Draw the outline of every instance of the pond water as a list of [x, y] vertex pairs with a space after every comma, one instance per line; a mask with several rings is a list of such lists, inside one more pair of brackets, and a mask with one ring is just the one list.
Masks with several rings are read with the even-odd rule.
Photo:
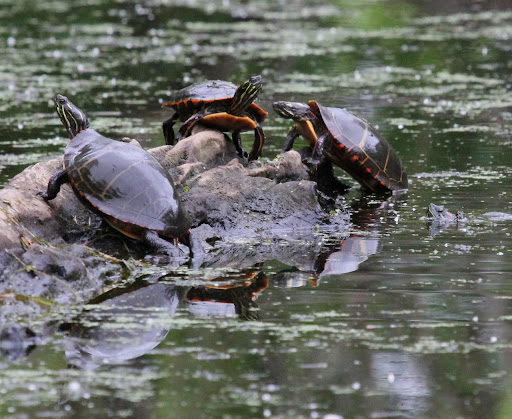
[[[86, 2], [3, 0], [0, 5], [0, 181], [2, 185], [30, 164], [61, 155], [68, 140], [51, 104], [55, 93], [66, 94], [86, 111], [94, 128], [109, 137], [137, 137], [146, 148], [163, 144], [160, 122], [171, 114], [160, 106], [170, 91], [204, 79], [222, 79], [240, 83], [251, 75], [262, 74], [265, 85], [258, 103], [271, 114], [264, 126], [267, 137], [263, 159], [276, 157], [291, 124], [271, 112], [272, 101], [315, 99], [328, 106], [345, 107], [375, 125], [401, 156], [409, 176], [409, 193], [388, 201], [361, 194], [355, 182], [344, 203], [351, 213], [351, 228], [336, 242], [322, 243], [298, 262], [270, 258], [250, 267], [238, 260], [218, 269], [189, 273], [186, 269], [157, 280], [150, 275], [127, 279], [117, 288], [81, 307], [51, 307], [34, 322], [47, 327], [49, 335], [16, 359], [0, 358], [0, 418], [54, 417], [344, 417], [512, 417], [512, 252], [511, 248], [512, 212], [512, 8], [509, 1], [396, 0], [280, 1], [223, 2], [147, 0], [140, 2], [90, 0]], [[430, 202], [446, 205], [450, 211], [463, 210], [469, 219], [464, 223], [447, 223], [428, 228], [423, 217]]]

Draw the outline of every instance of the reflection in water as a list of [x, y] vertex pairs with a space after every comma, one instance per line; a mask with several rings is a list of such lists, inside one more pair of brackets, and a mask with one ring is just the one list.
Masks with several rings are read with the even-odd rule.
[[224, 289], [208, 286], [192, 287], [185, 296], [185, 303], [189, 311], [195, 315], [203, 317], [232, 317], [237, 316], [243, 320], [260, 320], [259, 308], [254, 301], [258, 293], [268, 287], [268, 278], [262, 272], [258, 272], [249, 285], [241, 286], [235, 284]]
[[102, 301], [82, 314], [76, 323], [62, 325], [61, 330], [69, 332], [68, 337], [65, 341], [65, 351], [68, 361], [71, 366], [83, 369], [93, 369], [102, 364], [118, 363], [138, 357], [148, 352], [159, 344], [166, 336], [169, 330], [169, 323], [164, 321], [176, 312], [180, 298], [179, 296], [181, 289], [172, 285], [158, 283], [135, 289], [127, 289], [118, 296], [114, 292], [106, 293], [94, 300]]
[[[400, 214], [394, 208], [399, 208], [405, 196], [395, 195], [383, 201], [374, 201], [374, 196], [363, 196], [355, 202], [351, 211], [351, 219], [355, 233], [342, 239], [336, 236], [326, 239], [317, 253], [310, 252], [308, 256], [315, 255], [314, 260], [310, 261], [305, 257], [300, 264], [294, 264], [292, 269], [280, 273], [274, 277], [275, 285], [282, 287], [297, 287], [304, 286], [311, 280], [312, 286], [317, 286], [319, 279], [325, 276], [346, 274], [358, 270], [361, 263], [367, 261], [369, 257], [379, 252], [381, 247], [380, 242], [380, 235], [389, 227], [391, 223]], [[393, 210], [393, 216], [386, 215]]]
[[343, 241], [340, 250], [330, 254], [325, 262], [324, 269], [319, 275], [319, 277], [330, 275], [338, 275], [356, 271], [361, 263], [367, 260], [369, 256], [378, 253], [380, 241], [377, 237], [352, 236]]
[[[260, 320], [258, 308], [254, 301], [257, 294], [268, 286], [268, 278], [257, 270], [252, 272], [252, 277], [229, 285], [188, 287], [162, 283], [149, 284], [139, 283], [127, 288], [118, 288], [101, 295], [90, 302], [87, 308], [75, 322], [61, 325], [60, 330], [66, 333], [65, 346], [65, 354], [71, 367], [90, 370], [104, 364], [118, 364], [141, 356], [149, 352], [164, 340], [174, 324], [169, 319], [174, 316], [182, 301], [192, 314], [200, 316], [223, 316], [238, 315], [241, 320]], [[242, 271], [241, 276], [247, 276], [246, 272]]]
[[0, 355], [9, 360], [14, 360], [27, 355], [36, 347], [40, 340], [30, 328], [26, 326], [10, 325], [0, 330]]

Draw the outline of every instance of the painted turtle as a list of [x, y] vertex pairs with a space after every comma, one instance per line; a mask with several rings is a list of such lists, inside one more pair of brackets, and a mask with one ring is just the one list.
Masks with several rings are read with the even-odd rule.
[[[177, 136], [178, 141], [189, 136], [196, 123], [200, 122], [206, 126], [226, 132], [232, 132], [233, 142], [239, 156], [243, 158], [247, 157], [251, 160], [256, 160], [259, 156], [265, 140], [265, 136], [260, 125], [269, 115], [253, 102], [263, 87], [261, 76], [253, 76], [239, 87], [229, 82], [220, 80], [206, 81], [189, 86], [171, 94], [171, 100], [163, 104], [162, 107], [171, 107], [176, 111], [173, 116], [163, 122], [163, 130], [166, 144], [174, 145], [175, 141], [173, 127], [177, 121], [183, 122]], [[254, 129], [255, 139], [250, 155], [242, 148], [240, 132]]]
[[427, 209], [426, 213], [426, 217], [427, 221], [465, 221], [466, 219], [465, 215], [462, 211], [458, 211], [454, 214], [448, 211], [445, 207], [441, 205], [437, 205], [433, 203], [430, 203]]
[[106, 138], [91, 128], [85, 114], [64, 96], [58, 94], [55, 98], [56, 110], [71, 139], [65, 150], [64, 159], [64, 169], [56, 172], [49, 181], [47, 191], [41, 194], [45, 200], [55, 199], [63, 183], [69, 182], [75, 194], [83, 204], [101, 216], [113, 227], [129, 237], [141, 240], [155, 249], [176, 257], [179, 249], [163, 238], [179, 240], [188, 246], [194, 256], [199, 258], [204, 254], [201, 245], [190, 232], [191, 222], [182, 206], [171, 177], [155, 158], [141, 148], [131, 144]]
[[291, 149], [296, 138], [301, 134], [314, 147], [310, 163], [317, 165], [323, 154], [332, 162], [343, 169], [363, 186], [371, 191], [381, 192], [408, 189], [407, 175], [399, 157], [384, 138], [367, 122], [353, 115], [344, 109], [323, 106], [312, 99], [307, 104], [303, 103], [282, 101], [273, 103], [273, 107], [277, 114], [284, 118], [293, 119], [296, 123], [288, 134], [282, 152], [287, 151]]

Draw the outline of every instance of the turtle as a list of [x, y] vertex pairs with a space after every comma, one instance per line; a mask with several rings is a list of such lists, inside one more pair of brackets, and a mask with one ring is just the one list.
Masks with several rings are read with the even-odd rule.
[[465, 215], [462, 211], [458, 211], [454, 214], [448, 211], [444, 206], [435, 204], [434, 203], [430, 203], [427, 209], [426, 214], [426, 221], [465, 221], [466, 219]]
[[[238, 155], [249, 160], [256, 160], [260, 155], [265, 140], [265, 136], [260, 124], [268, 117], [268, 113], [253, 102], [263, 87], [261, 75], [251, 77], [239, 87], [230, 82], [219, 80], [210, 80], [190, 85], [173, 93], [169, 101], [164, 103], [161, 107], [172, 107], [175, 111], [174, 115], [163, 122], [162, 126], [166, 144], [174, 145], [175, 141], [173, 127], [177, 121], [184, 122], [177, 135], [178, 141], [189, 136], [195, 124], [199, 122], [208, 127], [218, 129], [224, 132], [232, 132], [232, 138]], [[255, 139], [250, 155], [242, 148], [240, 132], [254, 129]]]
[[430, 203], [427, 209], [425, 219], [429, 234], [433, 237], [439, 234], [442, 230], [455, 225], [457, 228], [462, 225], [468, 220], [462, 211], [457, 211], [455, 214], [448, 211], [443, 205], [439, 205], [432, 203]]
[[345, 109], [324, 106], [313, 99], [306, 103], [281, 101], [273, 102], [273, 108], [278, 115], [287, 119], [291, 119], [296, 123], [288, 133], [282, 152], [290, 151], [295, 140], [299, 135], [303, 136], [313, 148], [312, 156], [307, 161], [314, 166], [318, 165], [323, 154], [330, 161], [343, 169], [366, 189], [375, 192], [387, 192], [408, 189], [407, 175], [399, 157], [386, 140], [366, 121], [352, 114]]
[[172, 179], [169, 174], [152, 155], [136, 145], [107, 138], [90, 128], [86, 115], [65, 96], [57, 94], [54, 100], [57, 112], [71, 139], [65, 149], [63, 169], [56, 172], [51, 176], [46, 192], [39, 193], [45, 201], [53, 200], [59, 192], [62, 184], [69, 182], [77, 198], [88, 208], [99, 215], [111, 226], [125, 235], [142, 241], [158, 251], [174, 257], [178, 256], [178, 249], [166, 239], [171, 239], [175, 242], [180, 241], [187, 245], [196, 260], [202, 258], [204, 253], [201, 244], [190, 231], [191, 221], [183, 207]]

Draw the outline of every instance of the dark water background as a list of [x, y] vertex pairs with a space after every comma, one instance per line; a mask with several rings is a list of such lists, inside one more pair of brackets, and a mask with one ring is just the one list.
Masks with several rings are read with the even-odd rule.
[[[243, 271], [244, 261], [232, 261], [224, 267], [189, 277], [187, 271], [146, 287], [143, 278], [129, 286], [124, 297], [71, 310], [77, 319], [66, 334], [52, 334], [27, 356], [16, 360], [0, 359], [0, 417], [18, 418], [37, 417], [376, 417], [512, 417], [512, 279], [511, 222], [502, 215], [488, 217], [489, 210], [512, 214], [512, 7], [509, 1], [354, 1], [287, 1], [223, 2], [150, 0], [138, 2], [90, 0], [86, 2], [4, 0], [0, 4], [0, 180], [2, 184], [29, 165], [61, 155], [68, 140], [51, 104], [55, 93], [66, 94], [86, 111], [95, 129], [112, 138], [135, 137], [147, 148], [163, 144], [160, 122], [171, 114], [159, 107], [170, 91], [204, 79], [224, 79], [239, 83], [255, 74], [262, 74], [266, 85], [258, 103], [271, 113], [264, 126], [268, 138], [263, 158], [272, 158], [278, 153], [290, 124], [270, 112], [273, 100], [317, 100], [328, 106], [345, 107], [375, 124], [400, 155], [409, 173], [410, 189], [406, 196], [384, 204], [372, 198], [361, 200], [356, 184], [346, 200], [354, 224], [342, 242], [306, 255], [300, 262], [271, 259]], [[441, 203], [451, 210], [463, 209], [469, 220], [463, 225], [444, 226], [434, 235], [421, 219], [429, 202]], [[69, 308], [53, 308], [38, 320], [43, 325], [50, 318], [71, 318]], [[252, 296], [256, 297], [248, 313], [239, 307]], [[226, 303], [198, 302], [214, 297]], [[218, 289], [228, 284], [241, 286], [230, 289]]]

